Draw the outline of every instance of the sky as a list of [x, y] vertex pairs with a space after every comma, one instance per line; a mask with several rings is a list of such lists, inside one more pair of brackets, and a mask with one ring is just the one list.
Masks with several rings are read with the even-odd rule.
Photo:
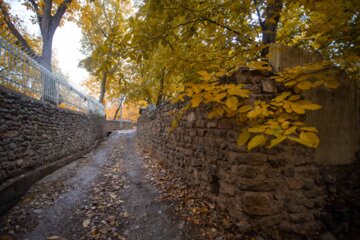
[[[55, 33], [53, 43], [53, 53], [56, 57], [59, 63], [59, 66], [62, 72], [69, 77], [69, 83], [77, 89], [83, 92], [88, 92], [86, 88], [82, 85], [87, 78], [89, 77], [89, 73], [85, 69], [78, 67], [79, 61], [85, 57], [80, 51], [81, 47], [80, 41], [82, 36], [81, 29], [73, 22], [66, 22], [62, 27], [58, 27]], [[38, 25], [34, 25], [30, 23], [29, 19], [31, 16], [31, 12], [27, 10], [22, 6], [20, 1], [8, 1], [11, 6], [11, 14], [17, 14], [24, 22], [24, 26], [27, 32], [40, 36], [40, 31]]]

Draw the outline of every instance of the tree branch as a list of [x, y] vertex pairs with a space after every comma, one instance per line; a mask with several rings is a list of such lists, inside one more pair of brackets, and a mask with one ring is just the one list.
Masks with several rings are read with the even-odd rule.
[[55, 30], [57, 28], [60, 23], [61, 19], [66, 11], [69, 4], [71, 4], [72, 0], [64, 0], [60, 5], [57, 10], [55, 14], [52, 19], [52, 26]]
[[242, 35], [241, 33], [231, 28], [230, 27], [223, 24], [217, 22], [213, 20], [206, 17], [201, 17], [201, 19], [208, 22], [216, 25], [228, 30], [229, 31], [234, 33], [238, 35]]
[[36, 14], [38, 22], [40, 26], [40, 30], [42, 27], [42, 16], [39, 11], [39, 7], [37, 3], [36, 4], [35, 0], [29, 0], [29, 1], [33, 7], [34, 11]]
[[262, 21], [260, 12], [258, 8], [258, 5], [257, 0], [253, 0], [255, 7], [258, 19], [259, 22], [262, 30], [266, 29], [265, 28], [265, 26], [264, 21]]

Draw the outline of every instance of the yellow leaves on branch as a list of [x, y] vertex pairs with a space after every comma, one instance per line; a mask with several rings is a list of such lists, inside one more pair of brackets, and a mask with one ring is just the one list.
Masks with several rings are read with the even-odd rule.
[[[209, 73], [205, 70], [197, 72], [201, 80], [197, 83], [192, 82], [185, 84], [185, 89], [177, 96], [176, 101], [184, 101], [184, 99], [190, 99], [186, 108], [196, 108], [202, 105], [208, 106], [208, 119], [224, 117], [235, 117], [237, 122], [249, 125], [239, 135], [237, 139], [237, 143], [240, 147], [246, 145], [248, 151], [261, 146], [274, 147], [286, 140], [290, 140], [312, 148], [318, 147], [320, 141], [316, 134], [318, 130], [314, 127], [304, 126], [301, 116], [309, 110], [319, 110], [321, 106], [305, 99], [301, 94], [304, 91], [322, 86], [329, 88], [335, 88], [339, 85], [338, 78], [338, 70], [331, 64], [327, 61], [305, 66], [300, 66], [286, 70], [273, 77], [278, 84], [285, 86], [288, 90], [281, 93], [269, 99], [263, 99], [251, 98], [251, 91], [245, 88], [245, 84], [221, 84], [216, 80], [220, 73]], [[270, 70], [266, 62], [257, 61], [250, 64], [251, 68], [259, 70]], [[173, 128], [177, 127], [179, 119], [171, 124]]]
[[277, 75], [273, 77], [277, 82], [283, 84], [287, 87], [293, 87], [296, 91], [300, 93], [304, 91], [322, 86], [326, 88], [332, 89], [336, 89], [340, 85], [339, 81], [339, 77], [340, 71], [332, 62], [328, 61], [324, 61], [302, 66], [297, 66], [293, 68], [288, 68], [281, 72]]
[[301, 132], [298, 138], [293, 137], [289, 137], [290, 140], [294, 141], [307, 146], [309, 147], [316, 148], [319, 146], [320, 141], [317, 135], [312, 132]]

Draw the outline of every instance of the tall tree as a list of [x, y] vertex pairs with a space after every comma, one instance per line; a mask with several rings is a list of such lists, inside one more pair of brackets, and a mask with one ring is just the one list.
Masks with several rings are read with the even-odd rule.
[[[51, 70], [52, 62], [51, 64], [53, 38], [56, 30], [59, 26], [66, 12], [70, 13], [66, 17], [69, 19], [74, 12], [80, 8], [76, 0], [63, 0], [59, 1], [47, 0], [28, 0], [23, 3], [28, 9], [34, 12], [35, 16], [32, 23], [37, 23], [40, 29], [42, 39], [42, 43], [41, 58], [45, 62], [47, 67]], [[21, 44], [24, 49], [31, 53], [35, 54], [33, 50], [22, 35], [13, 22], [12, 18], [9, 13], [10, 7], [4, 0], [0, 0], [0, 8], [3, 16], [8, 28], [11, 32], [18, 40]]]
[[83, 47], [83, 51], [88, 57], [81, 61], [80, 65], [87, 69], [95, 77], [90, 80], [98, 79], [100, 87], [99, 101], [104, 103], [107, 88], [111, 83], [111, 81], [121, 81], [122, 74], [119, 71], [124, 63], [123, 58], [120, 57], [124, 52], [124, 44], [121, 42], [127, 42], [124, 38], [126, 30], [125, 16], [129, 11], [129, 3], [126, 1], [108, 0], [110, 1], [101, 0], [99, 1], [87, 1], [83, 9], [83, 13], [78, 24], [82, 27], [83, 36], [82, 43]]
[[[71, 19], [74, 12], [80, 8], [76, 0], [55, 0], [57, 1], [49, 0], [29, 0], [22, 3], [30, 10], [34, 12], [35, 17], [32, 19], [34, 23], [38, 24], [41, 33], [42, 45], [40, 57], [34, 58], [51, 71], [52, 71], [52, 50], [53, 38], [56, 30], [60, 25], [64, 18]], [[0, 9], [9, 31], [15, 36], [21, 45], [30, 55], [37, 56], [35, 52], [31, 47], [21, 32], [17, 29], [12, 17], [11, 17], [9, 12], [10, 8], [9, 4], [5, 3], [4, 0], [0, 0]], [[44, 87], [43, 96], [42, 98], [46, 101], [55, 104], [57, 103], [58, 94], [56, 85], [53, 80], [43, 76]], [[66, 12], [69, 12], [68, 16], [64, 16]]]

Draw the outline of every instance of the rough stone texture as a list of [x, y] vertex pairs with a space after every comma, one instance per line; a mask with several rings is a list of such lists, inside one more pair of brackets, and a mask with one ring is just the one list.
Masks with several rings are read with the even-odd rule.
[[276, 228], [284, 232], [294, 232], [299, 234], [310, 235], [313, 231], [320, 230], [319, 218], [320, 210], [324, 204], [326, 191], [317, 169], [312, 162], [313, 152], [297, 144], [287, 142], [274, 149], [261, 148], [248, 153], [244, 148], [238, 147], [235, 142], [237, 136], [241, 128], [235, 124], [235, 119], [227, 119], [207, 120], [203, 109], [190, 110], [181, 120], [179, 126], [171, 132], [170, 127], [173, 117], [172, 110], [180, 106], [168, 105], [163, 105], [153, 111], [144, 111], [138, 121], [138, 135], [144, 147], [148, 149], [168, 167], [188, 181], [189, 184], [196, 185], [203, 189], [210, 197], [214, 199], [220, 208], [227, 209], [230, 214], [246, 225], [250, 224], [253, 228], [268, 229]]
[[0, 86], [0, 182], [3, 183], [8, 180], [49, 163], [55, 162], [62, 158], [93, 146], [95, 142], [105, 136], [105, 119], [96, 115], [87, 115], [82, 113], [60, 108], [34, 99]]
[[[325, 236], [329, 235], [330, 231], [337, 239], [358, 239], [360, 235], [360, 174], [359, 176], [360, 168], [360, 156], [358, 159], [349, 165], [327, 166], [323, 168], [321, 173], [329, 194], [326, 205], [321, 214], [321, 219], [325, 226], [329, 232]], [[330, 238], [322, 238], [325, 239], [332, 239]]]
[[[128, 129], [133, 129], [133, 123], [131, 121], [123, 120], [107, 120], [106, 123], [106, 131], [108, 132], [112, 132], [112, 131]], [[121, 124], [122, 121], [122, 126]]]

